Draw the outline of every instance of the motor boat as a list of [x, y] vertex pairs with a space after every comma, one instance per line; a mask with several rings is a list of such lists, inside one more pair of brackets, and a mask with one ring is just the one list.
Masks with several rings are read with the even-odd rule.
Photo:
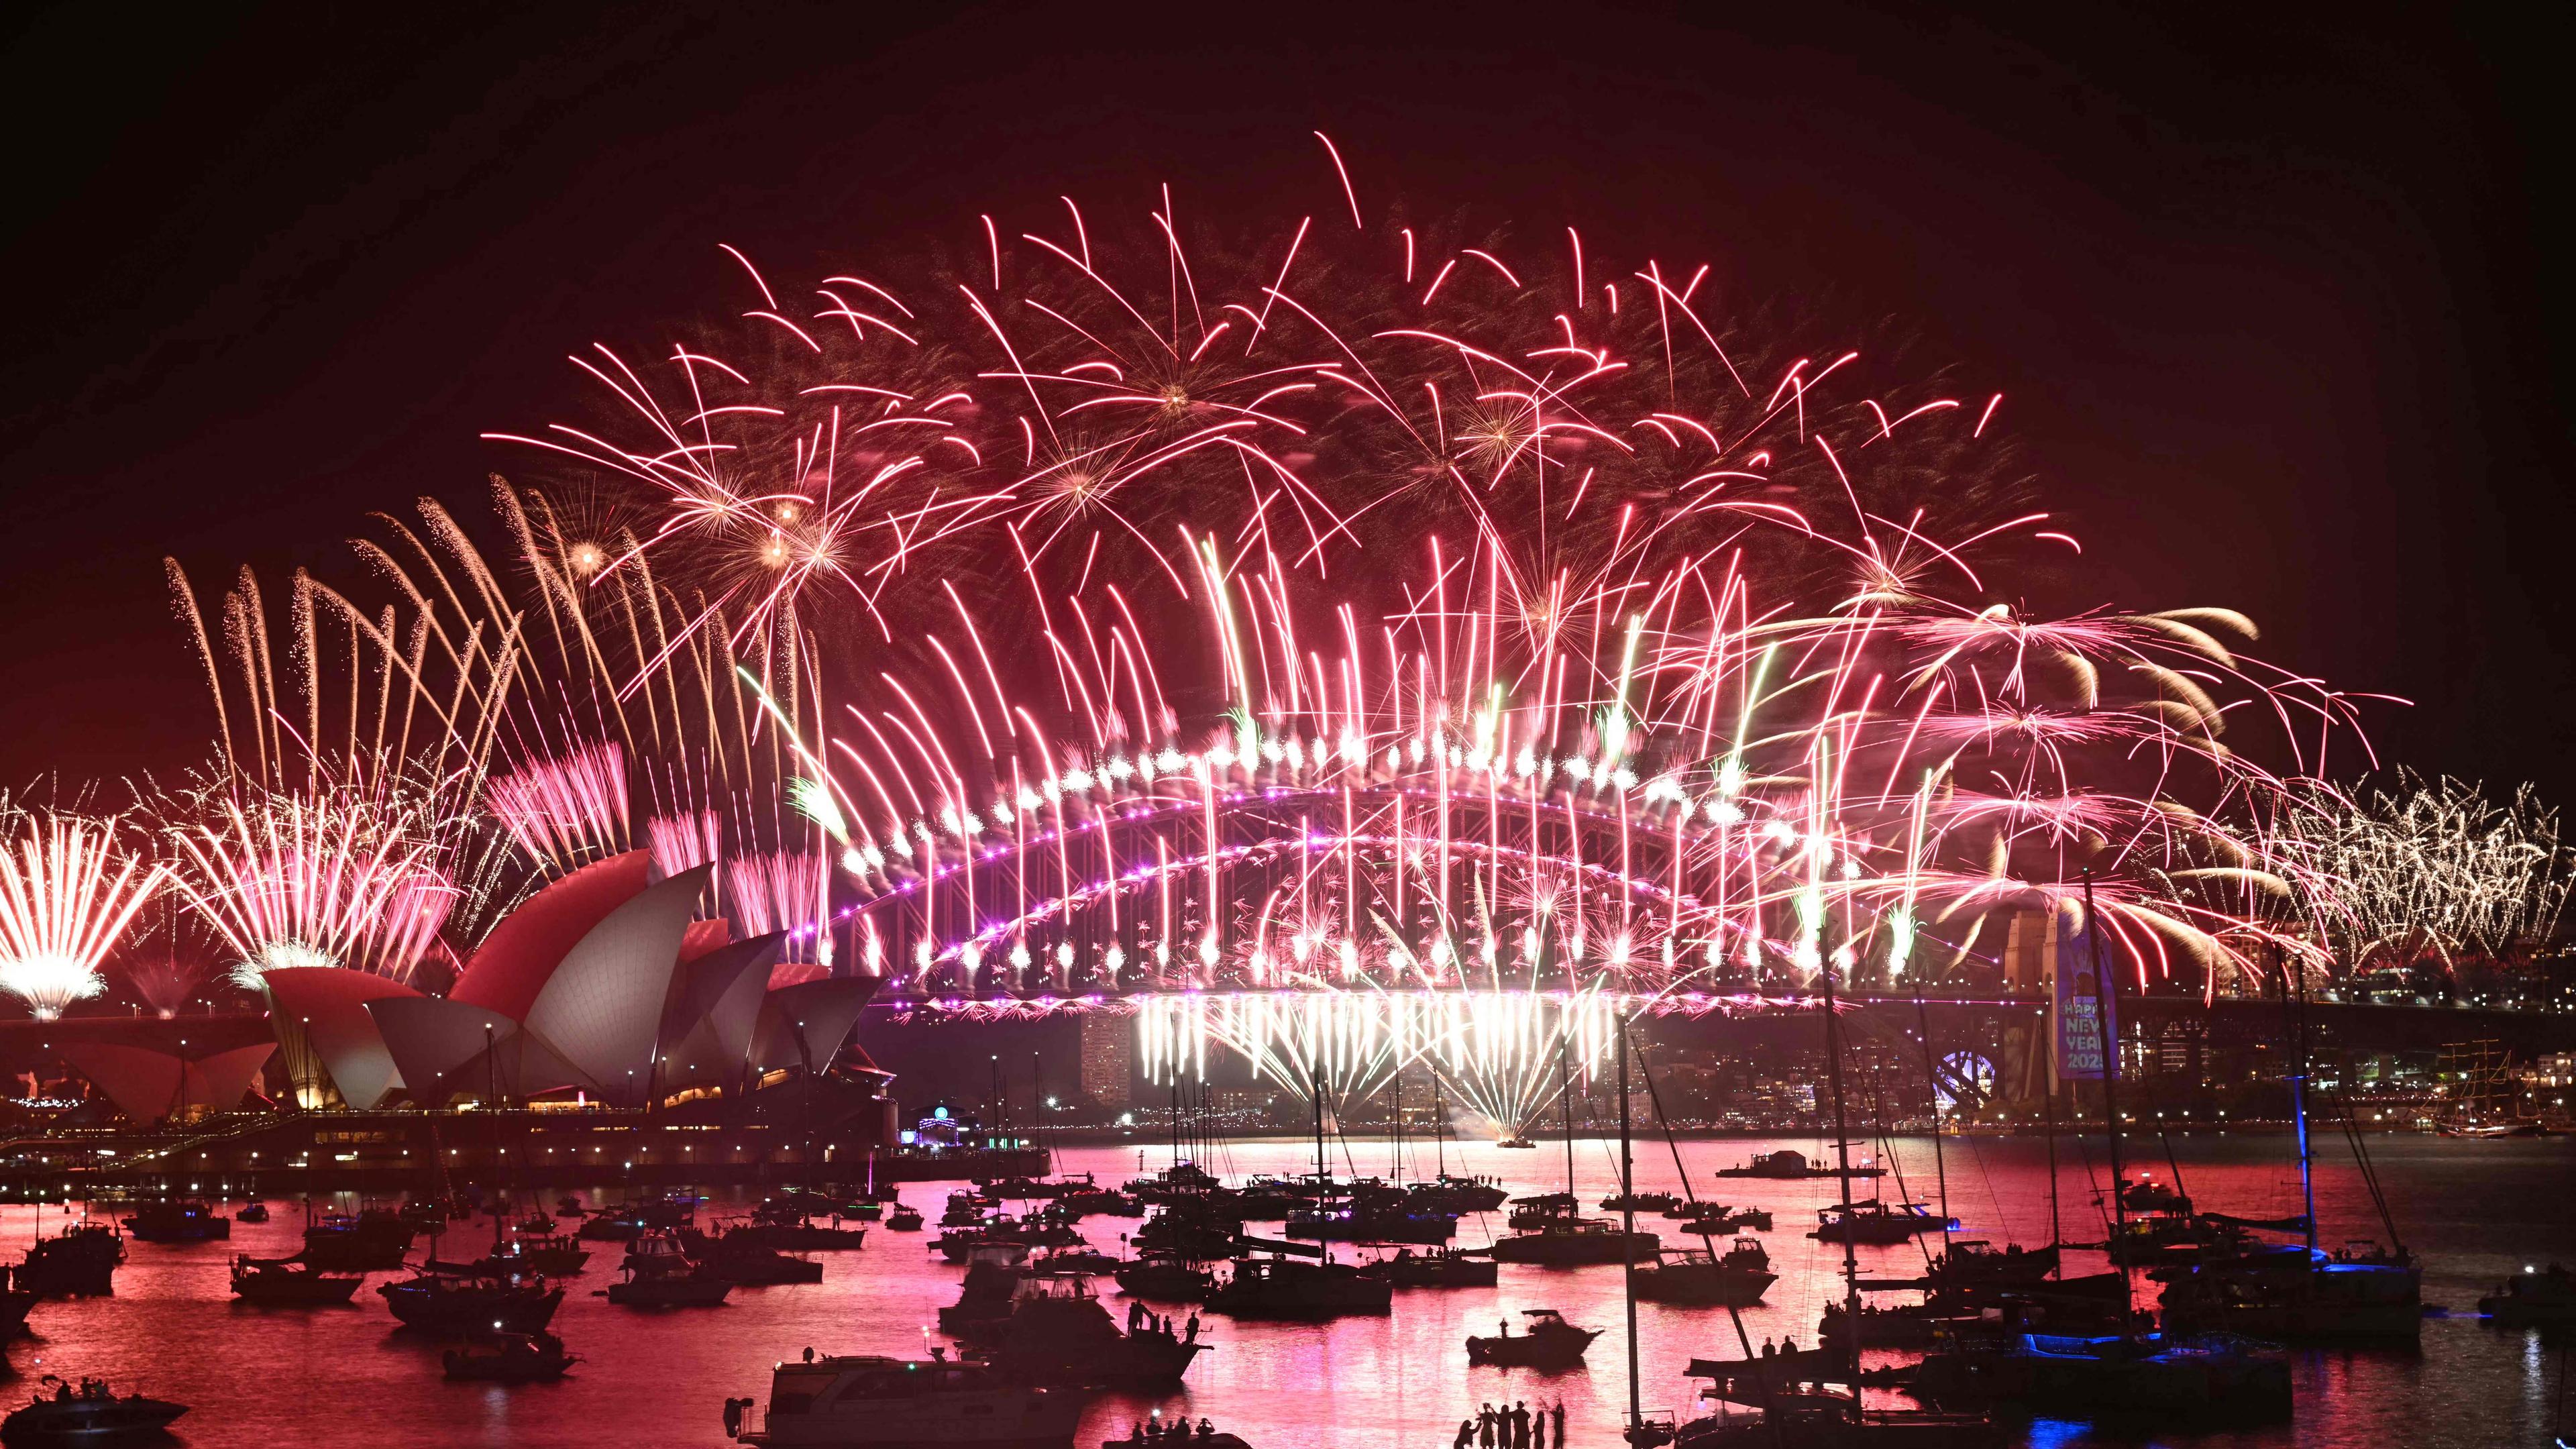
[[1203, 1417], [1193, 1426], [1185, 1413], [1167, 1422], [1157, 1408], [1148, 1419], [1140, 1423], [1132, 1423], [1126, 1437], [1104, 1441], [1101, 1449], [1249, 1449], [1248, 1443], [1234, 1434], [1215, 1429], [1211, 1421]]
[[2563, 1264], [2551, 1263], [2545, 1272], [2527, 1267], [2523, 1273], [2499, 1283], [2497, 1293], [2479, 1298], [2480, 1313], [2498, 1322], [2518, 1326], [2532, 1324], [2562, 1324], [2576, 1322], [2576, 1278]]
[[876, 1356], [813, 1355], [776, 1364], [767, 1405], [747, 1397], [725, 1401], [724, 1430], [736, 1443], [787, 1449], [965, 1449], [979, 1445], [1025, 1449], [1070, 1449], [1084, 1400], [1083, 1392], [1016, 1383], [991, 1364], [949, 1361], [942, 1353], [923, 1361]]
[[563, 1378], [582, 1356], [567, 1352], [561, 1339], [543, 1330], [533, 1333], [491, 1333], [483, 1336], [488, 1346], [446, 1349], [442, 1354], [443, 1373], [447, 1379], [515, 1383], [554, 1381]]
[[157, 1435], [188, 1411], [188, 1406], [139, 1394], [116, 1395], [105, 1380], [83, 1377], [76, 1386], [48, 1373], [40, 1382], [53, 1387], [50, 1393], [39, 1391], [29, 1404], [0, 1419], [0, 1441], [12, 1445], [81, 1445], [125, 1442]]
[[254, 1224], [265, 1223], [270, 1220], [270, 1210], [265, 1203], [257, 1200], [245, 1201], [234, 1213], [234, 1217], [237, 1221]]
[[1490, 1255], [1472, 1254], [1465, 1250], [1442, 1249], [1418, 1254], [1407, 1248], [1388, 1258], [1380, 1259], [1378, 1264], [1395, 1287], [1490, 1287], [1498, 1284], [1498, 1266]]
[[317, 1306], [348, 1303], [365, 1280], [363, 1275], [322, 1272], [295, 1258], [265, 1258], [236, 1254], [230, 1269], [231, 1292], [245, 1302], [271, 1306]]
[[903, 1232], [918, 1232], [924, 1229], [924, 1216], [918, 1208], [905, 1204], [898, 1203], [891, 1208], [882, 1224], [888, 1231]]
[[614, 1305], [653, 1308], [708, 1307], [722, 1304], [730, 1294], [732, 1282], [690, 1258], [676, 1233], [656, 1230], [633, 1241], [621, 1266], [622, 1279], [604, 1291], [604, 1296]]
[[1625, 1195], [1614, 1194], [1599, 1200], [1599, 1209], [1605, 1212], [1631, 1211], [1638, 1212], [1658, 1212], [1670, 1216], [1682, 1216], [1683, 1200], [1675, 1194], [1666, 1192], [1639, 1192]]
[[1535, 1143], [1525, 1136], [1515, 1133], [1497, 1140], [1493, 1145], [1503, 1149], [1535, 1149]]
[[532, 1333], [547, 1326], [561, 1302], [565, 1291], [534, 1275], [503, 1277], [421, 1271], [410, 1278], [377, 1286], [392, 1314], [406, 1326], [443, 1333], [479, 1332], [497, 1326], [497, 1331]]
[[1601, 1330], [1583, 1328], [1567, 1323], [1556, 1309], [1527, 1309], [1522, 1312], [1529, 1322], [1522, 1336], [1510, 1336], [1508, 1321], [1500, 1325], [1500, 1334], [1491, 1337], [1471, 1336], [1465, 1340], [1469, 1365], [1503, 1367], [1526, 1367], [1548, 1372], [1561, 1371], [1580, 1363], [1591, 1342], [1600, 1336]]

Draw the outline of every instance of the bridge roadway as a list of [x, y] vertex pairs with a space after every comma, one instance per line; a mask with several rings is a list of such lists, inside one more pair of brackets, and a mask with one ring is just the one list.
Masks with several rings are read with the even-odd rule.
[[[2576, 1048], [2576, 1012], [2311, 1001], [2307, 1006], [2312, 1037], [2318, 1044], [2358, 1051], [2430, 1050], [2448, 1043], [2492, 1039], [2518, 1057]], [[250, 1045], [270, 1034], [265, 1012], [238, 1011], [189, 1015], [167, 1020], [129, 1015], [75, 1016], [48, 1023], [25, 1019], [0, 1022], [0, 1071], [16, 1075], [60, 1064], [59, 1044], [75, 1041], [124, 1044], [195, 1057]], [[2119, 1006], [2129, 1030], [2159, 1034], [2171, 1024], [2197, 1025], [2214, 1041], [2276, 1040], [2286, 1028], [2280, 1001], [2228, 997], [2206, 1005], [2196, 995], [2122, 996]], [[2034, 996], [1923, 997], [1919, 1010], [1940, 1039], [2040, 1014], [2044, 1002]], [[1775, 1029], [1801, 1019], [1812, 997], [1780, 996], [1748, 1011], [1740, 998], [1713, 999], [1701, 1020], [1710, 1042], [1737, 1031]], [[1863, 993], [1843, 998], [1867, 1022], [1912, 1028], [1919, 1017], [1916, 997]], [[887, 1031], [892, 1013], [921, 1009], [921, 1002], [884, 998], [862, 1017], [861, 1034]], [[1675, 1030], [1674, 1039], [1690, 1039], [1698, 1033]], [[1115, 1009], [1116, 997], [1091, 999]]]

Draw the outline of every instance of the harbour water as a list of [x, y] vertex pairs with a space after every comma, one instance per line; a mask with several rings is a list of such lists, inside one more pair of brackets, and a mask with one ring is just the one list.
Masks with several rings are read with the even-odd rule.
[[[258, 1310], [230, 1299], [225, 1272], [231, 1252], [292, 1253], [303, 1220], [298, 1204], [278, 1203], [268, 1225], [236, 1224], [232, 1241], [180, 1246], [132, 1243], [112, 1299], [40, 1303], [0, 1382], [11, 1406], [45, 1373], [92, 1374], [194, 1406], [178, 1438], [187, 1445], [547, 1446], [718, 1446], [727, 1396], [766, 1397], [770, 1364], [804, 1350], [922, 1355], [962, 1277], [915, 1236], [872, 1230], [862, 1251], [829, 1253], [821, 1285], [737, 1289], [723, 1308], [648, 1314], [598, 1299], [618, 1250], [607, 1243], [572, 1289], [554, 1327], [586, 1361], [562, 1384], [508, 1387], [444, 1382], [435, 1341], [398, 1330], [371, 1287], [346, 1309]], [[1441, 1449], [1480, 1402], [1564, 1403], [1573, 1449], [1615, 1449], [1626, 1401], [1620, 1272], [1614, 1267], [1561, 1270], [1505, 1265], [1498, 1288], [1400, 1290], [1390, 1315], [1317, 1325], [1239, 1323], [1210, 1313], [1185, 1392], [1158, 1399], [1106, 1394], [1094, 1400], [1077, 1443], [1089, 1449], [1151, 1411], [1207, 1417], [1261, 1449]], [[2304, 1350], [2295, 1357], [2296, 1420], [2259, 1429], [2135, 1438], [2057, 1420], [2028, 1426], [2032, 1446], [2169, 1444], [2221, 1449], [2438, 1449], [2547, 1444], [2558, 1410], [2566, 1341], [2481, 1322], [2474, 1299], [2525, 1265], [2576, 1260], [2576, 1144], [2564, 1139], [2467, 1142], [2405, 1135], [2370, 1140], [2399, 1236], [2426, 1261], [2425, 1301], [2450, 1310], [2425, 1321], [2419, 1350]], [[1803, 1236], [1836, 1184], [1712, 1178], [1707, 1173], [1779, 1146], [1821, 1155], [1813, 1139], [1687, 1141], [1679, 1147], [1700, 1196], [1774, 1211], [1777, 1230], [1764, 1236], [1780, 1280], [1743, 1321], [1755, 1344], [1786, 1334], [1812, 1346], [1822, 1303], [1839, 1293], [1840, 1249]], [[1949, 1206], [1964, 1236], [2039, 1244], [2050, 1236], [2046, 1145], [2037, 1139], [1968, 1138], [1944, 1143]], [[2202, 1206], [2258, 1218], [2296, 1213], [2301, 1188], [2285, 1136], [2235, 1132], [2173, 1139], [2183, 1185]], [[1687, 1359], [1736, 1353], [1726, 1311], [1645, 1304], [1637, 1312], [1645, 1409], [1694, 1415], [1697, 1384], [1679, 1376]], [[1467, 1366], [1462, 1340], [1528, 1308], [1556, 1308], [1577, 1324], [1606, 1329], [1583, 1368], [1556, 1376]], [[2317, 1206], [2326, 1245], [2388, 1235], [2348, 1154], [2320, 1143]], [[1560, 1142], [1529, 1150], [1450, 1144], [1448, 1170], [1498, 1177], [1516, 1193], [1562, 1190], [1567, 1161]], [[2100, 1240], [2101, 1145], [2060, 1141], [2059, 1206], [2069, 1240]], [[1312, 1170], [1311, 1144], [1281, 1140], [1217, 1144], [1206, 1164], [1228, 1176]], [[1171, 1160], [1168, 1147], [1069, 1148], [1058, 1165], [1114, 1184]], [[1573, 1181], [1587, 1208], [1616, 1188], [1615, 1141], [1576, 1140]], [[0, 1209], [0, 1261], [65, 1218], [61, 1207]], [[1929, 1140], [1898, 1139], [1895, 1159], [1914, 1198], [1937, 1195]], [[1637, 1144], [1639, 1190], [1677, 1189], [1671, 1149], [1650, 1138]], [[1390, 1175], [1387, 1145], [1358, 1141], [1332, 1151], [1336, 1172]], [[1922, 1259], [1914, 1246], [1859, 1249], [1864, 1273], [1899, 1277]], [[1083, 1224], [1094, 1244], [1115, 1252], [1134, 1220], [1095, 1216]], [[2164, 1148], [2150, 1139], [2130, 1149], [2159, 1181], [2172, 1176]], [[916, 1184], [904, 1196], [936, 1217], [948, 1184]], [[1496, 1215], [1461, 1222], [1462, 1246], [1503, 1230]], [[457, 1226], [450, 1257], [490, 1231], [481, 1220]], [[1405, 1177], [1429, 1176], [1433, 1162], [1407, 1151]], [[744, 1205], [719, 1195], [701, 1214], [714, 1217]], [[2096, 1271], [2099, 1255], [2075, 1255], [2066, 1271]], [[1640, 1220], [1680, 1246], [1668, 1221]], [[1114, 1282], [1097, 1286], [1123, 1320]]]

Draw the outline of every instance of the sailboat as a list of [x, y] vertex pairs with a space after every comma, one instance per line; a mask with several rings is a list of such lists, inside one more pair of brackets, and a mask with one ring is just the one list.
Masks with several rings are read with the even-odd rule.
[[1516, 1232], [1495, 1241], [1490, 1251], [1496, 1261], [1557, 1267], [1655, 1261], [1662, 1244], [1657, 1234], [1635, 1230], [1633, 1205], [1624, 1212], [1624, 1226], [1581, 1216], [1573, 1187], [1573, 1138], [1571, 1120], [1570, 1072], [1564, 1043], [1559, 1042], [1560, 1096], [1564, 1114], [1567, 1186], [1565, 1193], [1518, 1200], [1510, 1221]]
[[[1860, 1342], [1853, 1336], [1832, 1350], [1795, 1351], [1757, 1360], [1748, 1350], [1740, 1360], [1693, 1360], [1685, 1374], [1713, 1381], [1704, 1396], [1719, 1403], [1718, 1413], [1676, 1425], [1669, 1433], [1675, 1449], [1902, 1449], [1980, 1449], [2000, 1442], [2001, 1434], [1990, 1415], [1937, 1410], [1867, 1409], [1861, 1396]], [[1835, 1123], [1835, 1149], [1839, 1166], [1849, 1168], [1849, 1138], [1831, 964], [1818, 971], [1825, 1051]], [[1854, 1240], [1847, 1235], [1843, 1240], [1844, 1314], [1848, 1322], [1860, 1319], [1861, 1284]], [[1637, 1420], [1632, 1395], [1630, 1444], [1640, 1447], [1665, 1441], [1665, 1430]], [[1853, 1212], [1849, 1172], [1837, 1172], [1844, 1215]], [[1731, 1406], [1759, 1411], [1732, 1414]]]
[[[1312, 1244], [1238, 1236], [1233, 1241], [1241, 1256], [1228, 1278], [1207, 1294], [1208, 1308], [1237, 1317], [1323, 1319], [1352, 1314], [1383, 1314], [1391, 1308], [1393, 1282], [1381, 1271], [1332, 1262], [1330, 1240]], [[1316, 1180], [1324, 1211], [1330, 1212], [1335, 1183], [1327, 1170], [1324, 1142], [1323, 1087], [1318, 1073], [1312, 1077]]]
[[2179, 1332], [2220, 1331], [2267, 1339], [2417, 1341], [2421, 1331], [2421, 1266], [2400, 1241], [2359, 1127], [2344, 1112], [2342, 1124], [2392, 1247], [2360, 1242], [2331, 1253], [2319, 1249], [2314, 1194], [2304, 982], [2294, 997], [2285, 952], [2277, 954], [2283, 973], [2283, 1005], [2289, 1016], [2295, 1056], [2291, 1085], [2302, 1185], [2301, 1244], [2248, 1247], [2231, 1257], [2206, 1257], [2188, 1267], [2156, 1275], [2167, 1282], [2160, 1303], [2166, 1327]]

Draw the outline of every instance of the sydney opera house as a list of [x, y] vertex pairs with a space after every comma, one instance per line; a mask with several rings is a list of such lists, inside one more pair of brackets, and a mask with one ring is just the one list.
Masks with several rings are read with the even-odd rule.
[[[726, 919], [700, 919], [711, 866], [664, 876], [644, 850], [601, 859], [546, 885], [493, 928], [443, 995], [431, 995], [384, 975], [336, 967], [278, 968], [263, 976], [267, 1011], [165, 1021], [108, 1017], [20, 1026], [0, 1049], [0, 1067], [26, 1074], [51, 1061], [83, 1077], [125, 1122], [186, 1143], [208, 1173], [315, 1160], [314, 1142], [350, 1142], [326, 1160], [359, 1168], [500, 1149], [435, 1123], [503, 1107], [542, 1132], [614, 1130], [643, 1137], [605, 1150], [622, 1163], [655, 1157], [654, 1139], [680, 1133], [691, 1173], [831, 1151], [815, 1138], [869, 1148], [893, 1137], [888, 1079], [849, 1038], [879, 982], [801, 961], [782, 931], [737, 939]], [[515, 1153], [561, 1156], [561, 1144], [532, 1146], [522, 1132]], [[263, 1094], [280, 1112], [242, 1113]], [[283, 1122], [301, 1123], [292, 1142], [277, 1139]]]
[[264, 977], [286, 1073], [301, 1105], [370, 1109], [394, 1099], [433, 1108], [458, 1098], [522, 1100], [560, 1094], [629, 1108], [707, 1093], [744, 1094], [775, 1072], [820, 1070], [840, 1052], [877, 983], [873, 978], [831, 977], [812, 965], [782, 964], [783, 932], [735, 940], [725, 920], [691, 920], [707, 886], [708, 865], [657, 880], [649, 852], [635, 851], [591, 864], [546, 887], [494, 928], [444, 997], [427, 995], [383, 976], [340, 968], [280, 968]]

